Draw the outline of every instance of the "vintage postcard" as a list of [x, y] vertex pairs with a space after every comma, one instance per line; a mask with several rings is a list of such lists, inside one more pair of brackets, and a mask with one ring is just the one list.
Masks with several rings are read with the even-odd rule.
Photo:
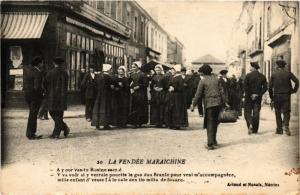
[[59, 1], [34, 0], [30, 1], [1, 1], [1, 194], [281, 194], [299, 195], [299, 75], [300, 62], [299, 55], [299, 1], [227, 1], [175, 0], [99, 1], [95, 0]]

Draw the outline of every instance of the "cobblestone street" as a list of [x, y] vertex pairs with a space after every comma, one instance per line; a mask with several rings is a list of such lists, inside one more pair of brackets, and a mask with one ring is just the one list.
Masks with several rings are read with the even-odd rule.
[[[254, 181], [279, 183], [281, 192], [287, 193], [291, 189], [297, 188], [297, 175], [288, 176], [283, 173], [290, 171], [287, 167], [297, 168], [299, 159], [299, 137], [298, 124], [295, 118], [292, 118], [291, 128], [292, 136], [280, 135], [275, 135], [275, 117], [268, 107], [262, 107], [260, 129], [257, 135], [248, 135], [245, 122], [242, 117], [237, 123], [227, 124], [221, 124], [218, 130], [218, 141], [220, 145], [218, 149], [211, 151], [205, 150], [206, 140], [206, 131], [202, 129], [203, 118], [198, 117], [197, 112], [189, 113], [189, 119], [190, 127], [184, 130], [158, 129], [154, 128], [102, 130], [98, 131], [81, 117], [69, 118], [65, 119], [71, 130], [69, 138], [65, 139], [53, 140], [48, 138], [52, 131], [54, 121], [38, 121], [38, 134], [44, 135], [44, 139], [31, 141], [25, 137], [26, 117], [18, 119], [3, 117], [3, 131], [2, 137], [4, 150], [2, 173], [4, 187], [1, 192], [21, 191], [30, 188], [37, 192], [53, 189], [60, 191], [73, 191], [78, 192], [78, 188], [83, 191], [97, 192], [105, 186], [110, 192], [117, 192], [125, 189], [129, 192], [146, 191], [157, 192], [178, 190], [184, 193], [184, 189], [188, 191], [202, 191], [213, 192], [215, 188], [226, 191], [235, 190], [237, 188], [225, 188], [228, 181], [243, 181], [250, 182], [249, 178]], [[114, 165], [106, 165], [109, 159], [132, 159], [135, 158], [151, 158], [156, 159], [175, 158], [186, 159], [186, 165], [121, 165], [124, 171], [167, 171], [186, 172], [193, 171], [216, 172], [220, 173], [227, 172], [235, 174], [237, 178], [202, 181], [184, 181], [185, 188], [175, 183], [170, 183], [166, 186], [161, 183], [157, 184], [157, 189], [153, 190], [150, 184], [143, 187], [134, 184], [127, 187], [119, 184], [118, 189], [114, 188], [114, 184], [95, 184], [94, 189], [89, 185], [80, 185], [73, 183], [63, 184], [55, 182], [55, 174], [53, 177], [51, 171], [61, 167], [97, 167], [97, 161], [103, 161], [105, 166], [109, 167]], [[250, 188], [255, 192], [261, 192], [262, 188]], [[267, 192], [275, 188], [263, 188]], [[33, 186], [34, 181], [40, 185]], [[23, 110], [24, 115], [28, 114]]]

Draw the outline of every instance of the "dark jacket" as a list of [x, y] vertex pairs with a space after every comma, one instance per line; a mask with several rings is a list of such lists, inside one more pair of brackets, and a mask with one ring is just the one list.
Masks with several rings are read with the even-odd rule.
[[24, 66], [23, 69], [23, 89], [25, 93], [26, 98], [32, 100], [42, 100], [43, 92], [43, 72], [39, 70], [39, 69], [32, 66]]
[[223, 87], [220, 81], [217, 77], [216, 75], [205, 75], [203, 79], [199, 82], [197, 90], [195, 96], [193, 100], [193, 106], [196, 106], [199, 98], [203, 98], [204, 96], [204, 104], [205, 108], [220, 106], [227, 102], [227, 99], [225, 95]]
[[[293, 93], [296, 93], [299, 87], [299, 81], [294, 74], [290, 72], [283, 69], [277, 69], [272, 75], [270, 79], [269, 88], [269, 94], [271, 99], [273, 99], [273, 96], [277, 94], [287, 94], [289, 95]], [[292, 86], [291, 82], [292, 80], [295, 84], [294, 89]]]
[[223, 88], [224, 94], [226, 101], [227, 102], [228, 102], [230, 97], [229, 98], [230, 94], [230, 81], [227, 77], [226, 80], [228, 81], [223, 80], [225, 79], [221, 77], [220, 79], [219, 77], [219, 82], [220, 82]]
[[264, 75], [257, 71], [253, 71], [249, 73], [245, 76], [244, 84], [245, 98], [245, 99], [249, 100], [250, 99], [252, 94], [257, 94], [258, 96], [258, 100], [261, 100], [262, 97], [265, 92], [266, 92], [267, 88], [267, 83], [266, 78]]
[[96, 82], [95, 80], [96, 74], [94, 78], [92, 78], [91, 73], [87, 72], [84, 76], [81, 83], [81, 89], [84, 89], [85, 93], [85, 98], [88, 99], [92, 99], [96, 98]]
[[65, 69], [61, 67], [55, 67], [47, 73], [45, 83], [46, 81], [46, 95], [48, 99], [48, 104], [50, 112], [51, 111], [62, 111], [67, 109], [67, 95], [68, 79], [68, 75]]

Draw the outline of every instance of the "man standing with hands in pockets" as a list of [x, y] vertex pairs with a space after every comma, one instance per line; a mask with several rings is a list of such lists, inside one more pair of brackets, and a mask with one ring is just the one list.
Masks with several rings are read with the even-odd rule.
[[[285, 70], [286, 62], [280, 56], [280, 59], [276, 61], [277, 66], [277, 70], [273, 73], [270, 79], [269, 88], [269, 94], [271, 99], [274, 104], [277, 128], [276, 129], [276, 134], [283, 134], [283, 126], [284, 124], [284, 129], [286, 134], [289, 136], [291, 135], [289, 128], [290, 115], [291, 107], [291, 94], [296, 93], [299, 87], [299, 81], [295, 76], [294, 74], [289, 71]], [[295, 82], [294, 83], [294, 87], [292, 87], [291, 81]], [[283, 121], [281, 116], [283, 113]]]

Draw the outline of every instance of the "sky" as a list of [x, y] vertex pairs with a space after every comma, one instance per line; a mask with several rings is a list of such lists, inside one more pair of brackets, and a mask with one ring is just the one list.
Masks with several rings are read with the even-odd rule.
[[211, 54], [225, 62], [226, 60], [226, 52], [232, 28], [235, 21], [238, 18], [241, 11], [242, 2], [236, 1], [199, 1], [167, 0], [151, 0], [143, 0], [138, 2], [141, 6], [151, 14], [151, 10], [156, 10], [158, 18], [158, 22], [169, 34], [178, 38], [185, 46], [185, 56], [188, 63], [207, 54]]

